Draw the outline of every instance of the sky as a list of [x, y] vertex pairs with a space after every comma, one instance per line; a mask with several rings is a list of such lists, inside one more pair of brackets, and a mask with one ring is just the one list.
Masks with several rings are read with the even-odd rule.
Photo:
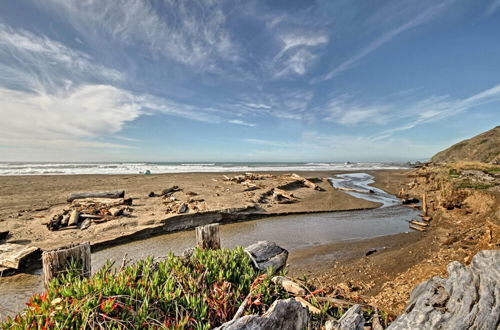
[[500, 125], [500, 0], [337, 1], [289, 0], [250, 1], [86, 0], [17, 0], [0, 2], [0, 161], [277, 161], [281, 162], [392, 161], [424, 160], [452, 144]]

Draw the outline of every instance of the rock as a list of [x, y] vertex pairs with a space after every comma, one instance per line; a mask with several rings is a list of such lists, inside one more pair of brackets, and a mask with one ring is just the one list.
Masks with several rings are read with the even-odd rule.
[[80, 229], [83, 230], [84, 230], [90, 227], [91, 223], [91, 220], [87, 218], [87, 219], [84, 220], [81, 224]]
[[410, 329], [497, 329], [500, 321], [500, 292], [499, 288], [500, 270], [500, 250], [485, 250], [479, 252], [472, 260], [470, 266], [465, 266], [455, 261], [448, 265], [448, 278], [433, 277], [429, 280], [418, 285], [411, 293], [409, 302], [404, 314], [398, 317], [388, 328], [393, 330]]
[[363, 315], [362, 310], [360, 305], [354, 305], [339, 319], [332, 329], [339, 330], [363, 330], [365, 322]]
[[148, 197], [156, 197], [156, 196], [155, 192], [150, 192], [148, 195]]
[[225, 323], [215, 329], [224, 330], [235, 330], [239, 329], [254, 330], [277, 330], [281, 329], [285, 330], [294, 329], [298, 330], [307, 329], [309, 325], [310, 318], [308, 310], [293, 298], [283, 300], [276, 300], [267, 312], [261, 316], [253, 315], [248, 315]]
[[271, 266], [275, 272], [285, 266], [288, 256], [288, 251], [278, 246], [274, 242], [264, 241], [260, 241], [245, 248], [245, 250], [249, 255], [252, 260], [253, 264], [258, 270], [265, 271]]

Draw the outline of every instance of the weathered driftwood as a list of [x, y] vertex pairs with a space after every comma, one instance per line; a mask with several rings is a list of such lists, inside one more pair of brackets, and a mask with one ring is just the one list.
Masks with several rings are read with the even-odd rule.
[[290, 176], [299, 180], [306, 186], [315, 190], [320, 191], [321, 191], [325, 190], [311, 181], [294, 173]]
[[469, 267], [465, 266], [456, 261], [448, 264], [448, 278], [433, 277], [429, 280], [418, 285], [411, 293], [409, 302], [406, 308], [406, 313], [398, 317], [388, 328], [393, 330], [412, 329], [454, 329], [458, 330], [473, 329], [498, 329], [500, 321], [500, 292], [499, 288], [500, 270], [500, 250], [483, 250], [474, 256]]
[[50, 282], [55, 278], [65, 272], [69, 264], [70, 260], [75, 260], [77, 263], [82, 277], [89, 277], [91, 273], [91, 256], [90, 243], [88, 242], [83, 243], [59, 249], [43, 252], [42, 258], [44, 281], [45, 287], [47, 288]]
[[423, 227], [426, 227], [430, 225], [427, 223], [414, 220], [412, 220], [408, 221], [412, 224]]
[[80, 218], [89, 219], [100, 219], [103, 217], [100, 215], [88, 214], [84, 213], [82, 214], [80, 214]]
[[427, 199], [427, 197], [425, 193], [423, 195], [422, 202], [422, 206], [423, 216], [428, 216]]
[[68, 196], [67, 201], [70, 202], [77, 199], [92, 198], [123, 198], [125, 194], [125, 190], [117, 190], [113, 191], [109, 191], [89, 192], [73, 193]]
[[430, 222], [432, 219], [432, 217], [430, 216], [421, 216], [422, 220], [425, 221]]
[[220, 243], [219, 226], [218, 222], [213, 224], [206, 225], [204, 226], [200, 226], [196, 228], [196, 239], [197, 245], [200, 249], [205, 250], [216, 249], [220, 249], [221, 245]]
[[19, 269], [23, 266], [25, 261], [31, 256], [39, 250], [37, 247], [23, 245], [10, 243], [5, 243], [0, 245], [0, 267], [10, 268], [15, 269]]
[[372, 320], [372, 330], [382, 330], [384, 329], [381, 323], [380, 322], [378, 311], [375, 311], [375, 312], [372, 317], [371, 322]]
[[252, 295], [252, 292], [250, 292], [245, 298], [241, 305], [239, 307], [232, 319], [233, 321], [236, 320], [242, 316], [249, 302]]
[[81, 223], [80, 228], [82, 230], [84, 230], [90, 227], [91, 223], [92, 223], [90, 219], [88, 218], [86, 219]]
[[73, 210], [71, 213], [70, 218], [69, 216], [68, 226], [73, 226], [78, 224], [80, 216], [80, 212], [77, 210]]
[[246, 253], [248, 254], [255, 268], [262, 271], [266, 271], [268, 268], [272, 267], [274, 271], [277, 271], [285, 266], [288, 256], [288, 251], [278, 246], [274, 242], [264, 241], [260, 241], [245, 248]]
[[301, 297], [295, 297], [295, 300], [299, 302], [302, 306], [306, 307], [309, 311], [310, 313], [315, 314], [321, 314], [321, 310], [310, 303]]
[[225, 323], [215, 329], [224, 330], [256, 329], [265, 330], [302, 330], [308, 328], [310, 318], [308, 310], [293, 298], [283, 300], [276, 300], [271, 306], [267, 312], [261, 316], [253, 315], [247, 315], [237, 319]]
[[174, 186], [167, 188], [163, 190], [162, 191], [160, 195], [163, 196], [165, 196], [172, 193], [180, 190], [180, 188], [178, 186], [174, 185]]
[[354, 305], [338, 320], [330, 320], [325, 323], [325, 329], [334, 330], [363, 330], [365, 322], [361, 308], [359, 305]]
[[409, 228], [422, 232], [426, 231], [424, 230], [426, 229], [422, 227], [417, 225], [411, 224], [409, 224]]
[[284, 290], [295, 295], [301, 296], [306, 295], [306, 291], [303, 286], [293, 281], [282, 276], [275, 276], [271, 279], [273, 283], [274, 283], [281, 286]]

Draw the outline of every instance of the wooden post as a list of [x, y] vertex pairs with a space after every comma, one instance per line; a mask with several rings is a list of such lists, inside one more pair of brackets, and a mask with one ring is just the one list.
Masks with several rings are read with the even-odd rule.
[[91, 256], [90, 243], [86, 241], [85, 243], [77, 244], [62, 248], [43, 252], [42, 257], [43, 271], [45, 288], [47, 288], [50, 282], [55, 278], [66, 271], [67, 268], [71, 259], [76, 260], [81, 270], [81, 277], [90, 277], [91, 269]]
[[221, 245], [220, 243], [219, 228], [219, 223], [211, 224], [204, 226], [200, 226], [196, 228], [196, 239], [197, 245], [200, 249], [204, 250], [213, 249], [220, 249]]
[[423, 216], [425, 216], [426, 217], [428, 212], [427, 205], [427, 200], [425, 192], [423, 195], [422, 202], [422, 206]]

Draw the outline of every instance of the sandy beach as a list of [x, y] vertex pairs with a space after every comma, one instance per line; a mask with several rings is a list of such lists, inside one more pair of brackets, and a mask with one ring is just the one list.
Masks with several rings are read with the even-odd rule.
[[[197, 210], [187, 212], [191, 214], [232, 209], [241, 209], [248, 208], [263, 215], [293, 212], [311, 212], [373, 208], [379, 204], [353, 197], [341, 191], [334, 190], [326, 179], [336, 173], [307, 172], [298, 174], [310, 178], [323, 178], [318, 184], [325, 191], [319, 191], [304, 187], [289, 187], [298, 201], [291, 204], [281, 204], [273, 202], [258, 203], [255, 198], [264, 190], [294, 181], [282, 173], [272, 173], [273, 177], [263, 180], [255, 180], [260, 189], [253, 191], [244, 191], [248, 186], [225, 180], [225, 176], [231, 177], [239, 174], [231, 173], [199, 173], [148, 175], [80, 175], [0, 177], [0, 223], [3, 230], [9, 230], [12, 236], [9, 241], [33, 245], [43, 249], [49, 249], [75, 242], [88, 241], [92, 243], [107, 241], [155, 226], [169, 218], [178, 215], [174, 213], [168, 213], [162, 197], [147, 197], [150, 192], [160, 193], [163, 189], [176, 185], [182, 190], [175, 193], [176, 200], [183, 201], [196, 200]], [[86, 230], [71, 230], [49, 231], [45, 225], [54, 214], [69, 206], [65, 199], [70, 193], [86, 191], [115, 190], [122, 189], [126, 192], [125, 196], [133, 198], [130, 215], [110, 221], [93, 225]], [[404, 171], [388, 171], [372, 171], [376, 179], [375, 185], [390, 192], [395, 192], [405, 180]]]

